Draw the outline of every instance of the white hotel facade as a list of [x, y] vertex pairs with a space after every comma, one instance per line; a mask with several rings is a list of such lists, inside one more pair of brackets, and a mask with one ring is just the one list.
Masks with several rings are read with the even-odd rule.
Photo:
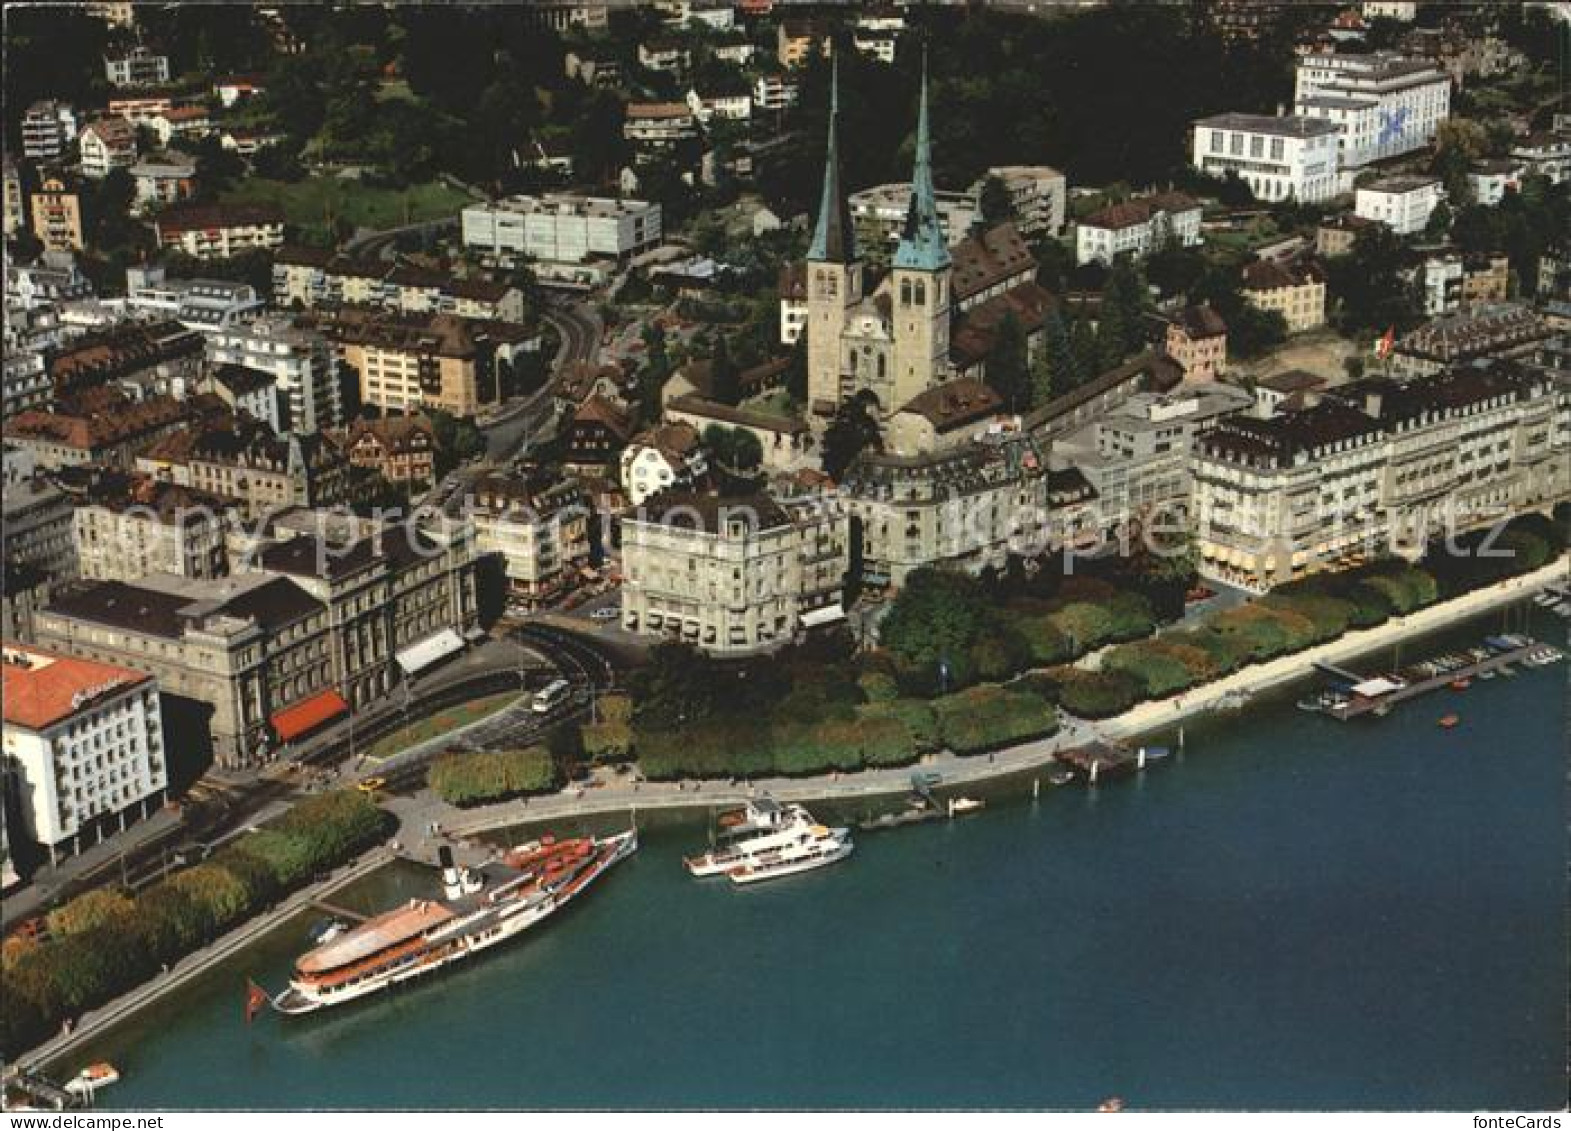
[[1427, 148], [1450, 111], [1450, 80], [1447, 74], [1429, 61], [1409, 58], [1390, 52], [1366, 54], [1312, 54], [1301, 57], [1296, 68], [1295, 114], [1334, 123], [1340, 129], [1340, 162], [1344, 170]]
[[1295, 200], [1310, 203], [1328, 200], [1338, 192], [1339, 171], [1338, 128], [1333, 122], [1301, 116], [1274, 116], [1228, 113], [1199, 120], [1194, 125], [1192, 165], [1202, 172], [1219, 178], [1235, 172], [1261, 201]]
[[168, 779], [158, 685], [147, 673], [61, 655], [7, 642], [4, 646], [4, 769], [14, 782], [27, 835], [47, 849], [52, 863], [71, 856], [152, 813], [162, 802]]
[[1430, 537], [1481, 526], [1506, 515], [1549, 507], [1571, 495], [1571, 402], [1563, 377], [1544, 370], [1501, 362], [1463, 367], [1405, 383], [1366, 381], [1343, 386], [1314, 406], [1263, 420], [1243, 415], [1228, 418], [1200, 438], [1192, 456], [1193, 514], [1202, 574], [1261, 590], [1334, 564], [1340, 557], [1368, 551], [1418, 555]]

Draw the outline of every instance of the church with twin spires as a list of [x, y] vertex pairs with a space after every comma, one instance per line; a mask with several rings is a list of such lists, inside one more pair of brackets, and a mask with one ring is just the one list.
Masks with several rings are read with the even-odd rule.
[[990, 305], [995, 318], [1008, 309], [1037, 329], [1049, 297], [1032, 279], [1035, 264], [1012, 225], [964, 239], [951, 250], [938, 209], [933, 181], [927, 75], [924, 65], [909, 205], [888, 273], [870, 294], [841, 178], [838, 149], [839, 76], [832, 81], [826, 161], [819, 212], [805, 268], [809, 419], [820, 433], [845, 401], [864, 392], [876, 399], [884, 450], [863, 452], [846, 472], [837, 494], [850, 519], [865, 582], [874, 586], [901, 586], [914, 570], [933, 567], [971, 571], [1002, 566], [1011, 553], [1031, 553], [1051, 538], [1048, 464], [1045, 450], [981, 377], [992, 334], [977, 317]]
[[809, 416], [820, 430], [844, 402], [863, 390], [875, 396], [880, 417], [887, 420], [925, 392], [950, 380], [951, 256], [936, 204], [931, 164], [927, 77], [924, 65], [910, 203], [889, 273], [871, 294], [866, 291], [866, 269], [859, 251], [841, 178], [838, 149], [838, 67], [832, 83], [827, 150], [820, 207], [806, 265], [807, 315], [806, 321]]

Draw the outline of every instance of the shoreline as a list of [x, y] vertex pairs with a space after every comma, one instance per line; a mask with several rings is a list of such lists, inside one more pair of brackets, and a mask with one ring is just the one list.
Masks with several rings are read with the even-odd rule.
[[238, 926], [204, 948], [184, 957], [162, 973], [79, 1018], [69, 1033], [60, 1034], [15, 1058], [7, 1067], [7, 1077], [24, 1068], [49, 1072], [54, 1063], [82, 1044], [129, 1019], [145, 1007], [201, 975], [325, 897], [369, 875], [399, 858], [389, 842], [372, 848], [329, 877], [289, 895], [275, 907]]
[[[1253, 666], [1183, 694], [1146, 703], [1098, 724], [1074, 723], [1048, 737], [986, 755], [959, 756], [945, 751], [907, 766], [803, 779], [770, 779], [745, 788], [718, 784], [683, 789], [668, 783], [647, 783], [649, 793], [636, 788], [604, 798], [562, 795], [507, 803], [471, 821], [444, 826], [444, 835], [458, 840], [513, 827], [569, 818], [601, 817], [647, 810], [701, 810], [722, 804], [741, 804], [764, 793], [783, 801], [855, 801], [907, 793], [913, 771], [940, 771], [945, 786], [973, 784], [1045, 767], [1061, 749], [1099, 738], [1131, 739], [1206, 711], [1231, 692], [1245, 691], [1252, 695], [1307, 675], [1314, 660], [1344, 661], [1519, 600], [1571, 573], [1571, 554], [1541, 569], [1275, 660]], [[161, 975], [83, 1017], [73, 1029], [16, 1058], [11, 1070], [24, 1066], [48, 1069], [61, 1058], [246, 947], [316, 901], [396, 860], [399, 854], [386, 844], [373, 849], [327, 880], [296, 892], [272, 910], [245, 923]]]
[[1047, 737], [987, 754], [960, 756], [944, 750], [902, 767], [865, 770], [855, 774], [763, 779], [746, 786], [733, 786], [716, 779], [695, 783], [642, 783], [641, 787], [597, 790], [593, 798], [583, 791], [504, 803], [444, 822], [444, 833], [454, 837], [469, 837], [543, 821], [613, 815], [647, 809], [701, 809], [721, 804], [737, 805], [762, 794], [792, 802], [859, 800], [907, 792], [913, 771], [941, 772], [944, 786], [970, 784], [1047, 766], [1059, 750], [1098, 740], [1127, 741], [1211, 710], [1225, 697], [1242, 693], [1249, 697], [1309, 675], [1315, 662], [1343, 662], [1523, 599], [1547, 585], [1571, 579], [1571, 553], [1539, 569], [1292, 654], [1249, 666], [1215, 681], [1162, 699], [1139, 704], [1122, 714], [1093, 723], [1073, 722]]

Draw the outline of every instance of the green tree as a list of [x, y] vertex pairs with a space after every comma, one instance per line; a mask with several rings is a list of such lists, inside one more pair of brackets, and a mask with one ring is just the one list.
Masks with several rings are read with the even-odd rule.
[[1026, 337], [1019, 320], [1012, 310], [1005, 314], [999, 326], [986, 362], [987, 382], [1001, 398], [1007, 411], [1020, 412], [1030, 408], [1032, 384]]
[[862, 451], [881, 448], [881, 434], [871, 394], [857, 394], [841, 404], [825, 433], [821, 453], [822, 469], [831, 479], [840, 480]]
[[985, 230], [1014, 219], [1015, 215], [1014, 203], [1007, 186], [1002, 179], [995, 175], [989, 175], [982, 183], [978, 196], [978, 217], [980, 226]]

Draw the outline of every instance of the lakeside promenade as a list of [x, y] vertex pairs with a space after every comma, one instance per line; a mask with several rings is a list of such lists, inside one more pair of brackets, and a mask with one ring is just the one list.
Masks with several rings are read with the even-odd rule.
[[[1140, 704], [1124, 713], [1095, 723], [1066, 718], [1056, 734], [984, 755], [960, 756], [948, 751], [935, 752], [913, 765], [807, 777], [758, 779], [749, 786], [733, 786], [717, 779], [699, 783], [631, 782], [613, 778], [595, 789], [571, 789], [554, 795], [459, 811], [445, 806], [444, 833], [457, 837], [472, 836], [521, 824], [646, 810], [735, 805], [763, 793], [782, 801], [852, 800], [906, 792], [913, 769], [941, 773], [945, 785], [962, 785], [1045, 767], [1059, 751], [1098, 740], [1124, 742], [1213, 709], [1227, 696], [1253, 695], [1311, 674], [1314, 662], [1341, 663], [1527, 597], [1547, 585], [1566, 582], [1571, 575], [1571, 556], [1566, 556], [1536, 571], [1489, 586], [1287, 656], [1247, 667], [1223, 678], [1172, 696]], [[425, 820], [441, 819], [441, 815], [428, 813]]]
[[962, 785], [1045, 767], [1058, 751], [1099, 739], [1127, 740], [1212, 709], [1228, 693], [1252, 694], [1310, 674], [1314, 661], [1344, 662], [1523, 599], [1544, 586], [1567, 581], [1571, 555], [1543, 568], [1292, 655], [1250, 667], [1184, 694], [1142, 704], [1121, 715], [1095, 724], [1070, 719], [1055, 735], [986, 755], [958, 756], [945, 750], [913, 766], [802, 778], [771, 778], [741, 788], [715, 781], [694, 784], [613, 782], [593, 790], [573, 789], [554, 795], [464, 811], [460, 819], [452, 819], [457, 810], [426, 800], [396, 797], [385, 806], [400, 818], [401, 853], [387, 846], [374, 849], [328, 880], [295, 893], [276, 908], [240, 926], [221, 939], [175, 964], [170, 970], [79, 1019], [75, 1027], [18, 1059], [18, 1065], [46, 1066], [236, 952], [304, 908], [391, 861], [397, 855], [424, 856], [435, 844], [418, 833], [430, 820], [442, 820], [445, 837], [467, 837], [522, 824], [660, 809], [664, 810], [738, 804], [764, 793], [783, 801], [856, 800], [906, 792], [913, 768], [941, 773], [945, 785]]
[[[6, 1071], [37, 1068], [51, 1063], [170, 992], [190, 982], [217, 963], [233, 955], [296, 914], [393, 861], [399, 854], [390, 842], [371, 849], [321, 881], [293, 893], [271, 909], [243, 923], [205, 947], [187, 955], [150, 980], [78, 1018], [72, 1028], [18, 1058]], [[237, 1018], [245, 987], [238, 984], [234, 988]]]

